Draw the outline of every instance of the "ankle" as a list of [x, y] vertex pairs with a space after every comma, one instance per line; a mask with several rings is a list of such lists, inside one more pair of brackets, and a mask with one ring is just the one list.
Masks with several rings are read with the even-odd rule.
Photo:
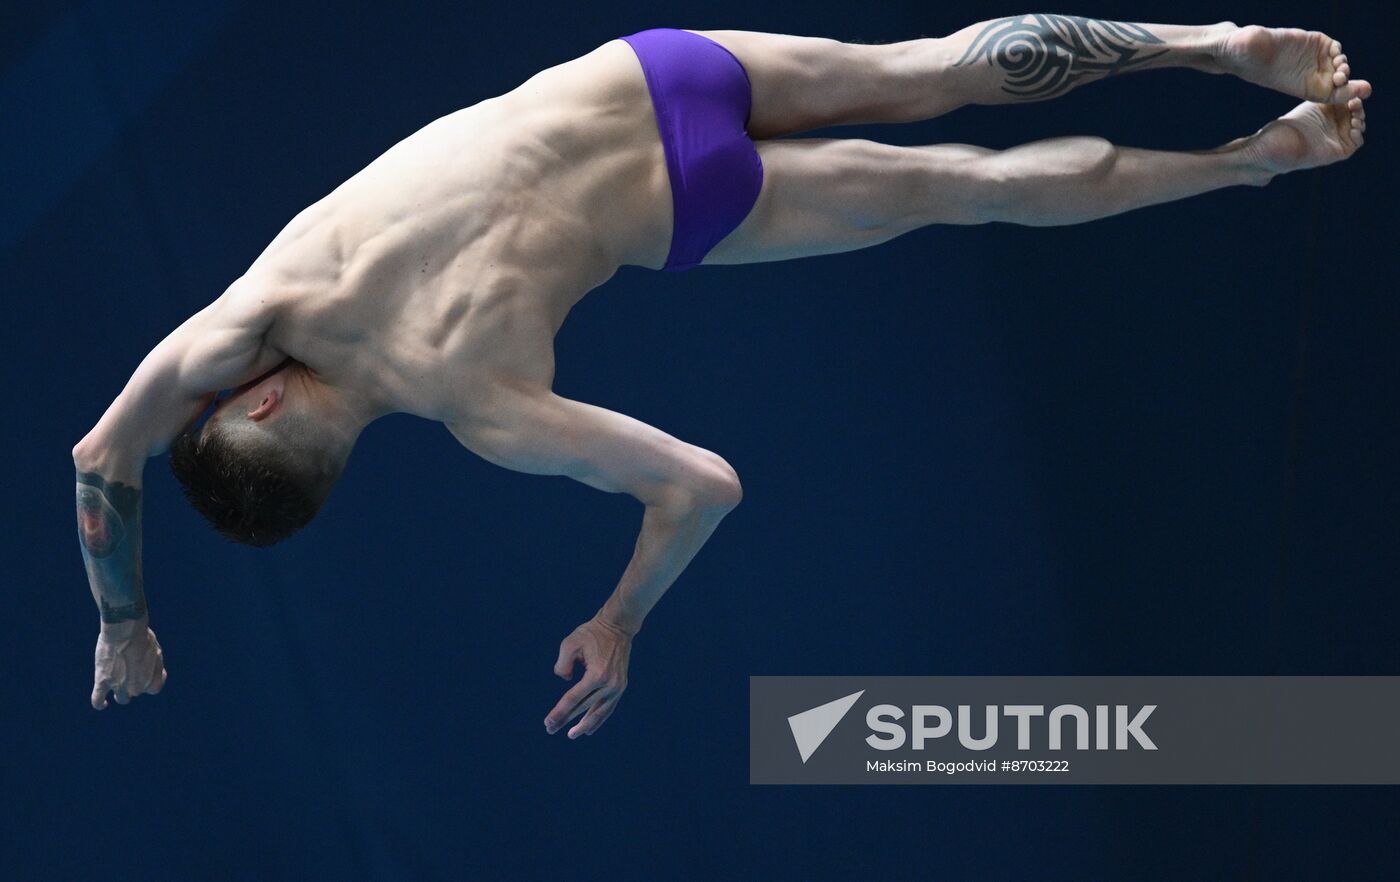
[[1196, 68], [1204, 72], [1220, 74], [1230, 72], [1230, 59], [1227, 48], [1230, 37], [1242, 29], [1233, 22], [1226, 21], [1202, 27], [1198, 45], [1199, 60]]
[[1265, 186], [1279, 173], [1265, 159], [1259, 147], [1257, 134], [1236, 139], [1210, 151], [1225, 157], [1230, 166], [1236, 172], [1240, 184], [1251, 186]]

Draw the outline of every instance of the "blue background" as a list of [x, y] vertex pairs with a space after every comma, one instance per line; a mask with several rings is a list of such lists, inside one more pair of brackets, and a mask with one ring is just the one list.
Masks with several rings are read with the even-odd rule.
[[[742, 475], [747, 496], [652, 616], [635, 646], [630, 692], [601, 733], [578, 744], [545, 736], [541, 721], [564, 687], [550, 672], [559, 640], [606, 597], [631, 552], [641, 507], [564, 480], [519, 476], [477, 461], [436, 424], [395, 416], [370, 427], [319, 521], [295, 540], [264, 552], [223, 543], [186, 508], [163, 460], [146, 471], [146, 587], [172, 676], [165, 693], [98, 714], [87, 705], [96, 622], [73, 532], [70, 451], [152, 345], [236, 278], [291, 216], [433, 117], [510, 89], [534, 72], [642, 27], [741, 28], [883, 42], [944, 33], [1018, 9], [987, 3], [434, 4], [163, 2], [6, 4], [0, 29], [1, 282], [5, 297], [6, 608], [2, 866], [8, 878], [525, 878], [559, 874], [629, 878], [1330, 877], [1339, 866], [1395, 871], [1393, 788], [756, 788], [746, 784], [748, 674], [1397, 674], [1397, 307], [1395, 292], [1394, 13], [1378, 4], [1112, 2], [1058, 11], [1142, 21], [1254, 21], [1325, 29], [1342, 39], [1358, 73], [1377, 82], [1368, 145], [1350, 163], [1072, 228], [939, 227], [872, 250], [795, 262], [661, 274], [628, 267], [580, 304], [558, 338], [558, 391], [631, 414], [724, 455]], [[998, 147], [1059, 134], [1100, 134], [1129, 145], [1194, 150], [1249, 133], [1294, 102], [1226, 78], [1170, 70], [1119, 78], [1037, 106], [968, 109], [928, 123], [827, 131], [909, 144], [956, 140]]]

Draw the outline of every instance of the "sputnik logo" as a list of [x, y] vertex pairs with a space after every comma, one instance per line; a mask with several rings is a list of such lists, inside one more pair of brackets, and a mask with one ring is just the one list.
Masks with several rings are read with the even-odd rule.
[[788, 717], [787, 720], [802, 761], [804, 765], [854, 705], [865, 690], [862, 690]]

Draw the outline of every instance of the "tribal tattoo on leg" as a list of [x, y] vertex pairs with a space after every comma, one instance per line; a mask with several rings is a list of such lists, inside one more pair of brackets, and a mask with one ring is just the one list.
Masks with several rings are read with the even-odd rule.
[[140, 490], [119, 482], [107, 480], [97, 473], [78, 471], [76, 481], [77, 520], [81, 548], [94, 596], [99, 606], [101, 619], [106, 624], [143, 618], [147, 614], [141, 566]]
[[1017, 99], [1036, 100], [1057, 97], [1086, 79], [1105, 77], [1136, 67], [1166, 53], [1168, 48], [1150, 49], [1165, 42], [1141, 25], [1074, 16], [1047, 14], [1034, 14], [1007, 17], [990, 22], [977, 35], [954, 67], [969, 66], [985, 59], [987, 64], [1001, 69], [1006, 75], [1000, 89]]

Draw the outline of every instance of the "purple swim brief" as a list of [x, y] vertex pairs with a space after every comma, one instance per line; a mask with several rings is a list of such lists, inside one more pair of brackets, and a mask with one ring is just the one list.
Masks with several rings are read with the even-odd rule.
[[746, 71], [732, 53], [708, 38], [680, 29], [650, 29], [622, 37], [633, 49], [640, 60], [650, 92], [667, 165], [673, 199], [673, 233], [665, 270], [686, 270], [698, 265], [709, 251], [745, 219], [757, 199], [764, 176], [759, 154], [745, 130], [751, 106], [751, 88]]

